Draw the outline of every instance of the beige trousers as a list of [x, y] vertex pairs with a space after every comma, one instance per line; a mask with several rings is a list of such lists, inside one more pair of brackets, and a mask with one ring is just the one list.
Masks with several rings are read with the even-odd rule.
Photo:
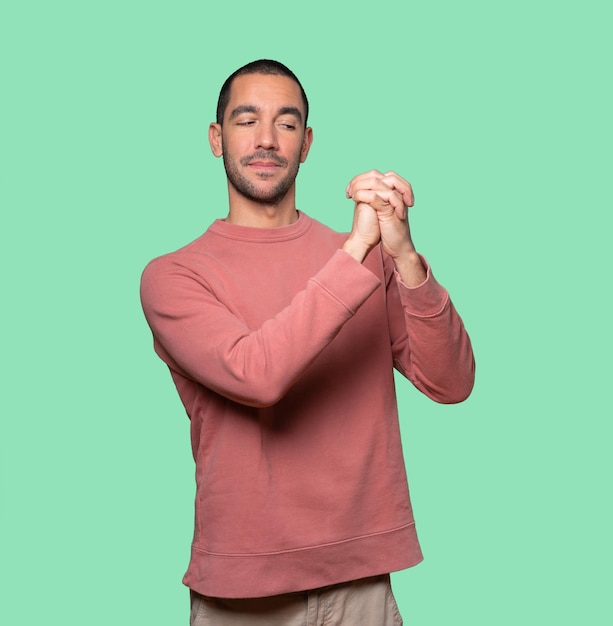
[[190, 626], [401, 626], [403, 622], [391, 589], [389, 575], [383, 575], [308, 591], [254, 599], [226, 599], [205, 597], [191, 590], [191, 613]]

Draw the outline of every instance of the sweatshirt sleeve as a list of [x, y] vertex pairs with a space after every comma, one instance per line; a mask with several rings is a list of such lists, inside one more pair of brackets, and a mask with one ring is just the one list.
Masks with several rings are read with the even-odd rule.
[[141, 299], [145, 315], [154, 336], [156, 352], [170, 368], [220, 394], [242, 404], [259, 407], [270, 406], [278, 401], [307, 367], [331, 341], [381, 283], [377, 277], [343, 251], [338, 250], [320, 271], [308, 281], [305, 288], [297, 294], [286, 308], [254, 330], [249, 329], [229, 308], [217, 298], [202, 278], [170, 257], [161, 257], [151, 262], [144, 271], [141, 283]]
[[446, 291], [436, 280], [427, 261], [422, 256], [422, 261], [427, 271], [426, 281], [414, 288], [410, 288], [403, 283], [390, 260], [386, 258], [388, 313], [395, 367], [421, 391], [430, 398], [441, 403], [459, 403], [470, 395], [474, 384], [475, 366], [471, 343], [462, 321]]

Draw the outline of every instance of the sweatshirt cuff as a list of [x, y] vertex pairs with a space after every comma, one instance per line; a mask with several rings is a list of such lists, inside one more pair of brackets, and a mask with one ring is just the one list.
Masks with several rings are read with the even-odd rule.
[[449, 299], [449, 295], [445, 288], [440, 285], [433, 276], [430, 265], [422, 255], [419, 255], [426, 271], [426, 280], [416, 287], [411, 288], [404, 284], [398, 272], [394, 268], [394, 272], [398, 286], [403, 307], [408, 314], [420, 317], [429, 317], [437, 315], [444, 309]]
[[333, 255], [326, 265], [311, 279], [318, 284], [347, 308], [351, 313], [355, 313], [360, 306], [368, 299], [381, 284], [380, 280], [369, 270], [343, 250], [338, 249]]

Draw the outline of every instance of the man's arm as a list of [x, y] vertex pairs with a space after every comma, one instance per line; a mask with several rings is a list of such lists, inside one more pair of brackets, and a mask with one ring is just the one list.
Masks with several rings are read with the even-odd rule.
[[154, 260], [146, 268], [141, 281], [141, 298], [145, 315], [155, 338], [157, 352], [170, 368], [220, 394], [240, 403], [252, 406], [269, 406], [277, 402], [311, 363], [333, 339], [344, 325], [381, 284], [378, 278], [340, 249], [321, 270], [309, 280], [304, 290], [298, 293], [287, 307], [256, 330], [249, 329], [224, 303], [220, 302], [201, 277], [172, 259], [172, 255]]
[[387, 302], [389, 325], [395, 367], [421, 391], [433, 400], [442, 403], [455, 403], [463, 401], [469, 396], [474, 384], [475, 366], [471, 343], [463, 323], [452, 302], [447, 291], [437, 282], [427, 262], [420, 256], [420, 261], [426, 272], [426, 280], [418, 286], [411, 288], [405, 284], [388, 257]]
[[347, 187], [346, 194], [358, 204], [366, 205], [376, 216], [379, 224], [382, 249], [393, 264], [393, 270], [388, 268], [388, 312], [395, 366], [421, 391], [436, 401], [444, 403], [460, 402], [470, 395], [474, 382], [475, 365], [470, 341], [463, 324], [445, 289], [436, 282], [427, 263], [416, 251], [412, 241], [407, 209], [415, 203], [411, 184], [393, 172], [382, 173], [374, 170], [354, 178]]

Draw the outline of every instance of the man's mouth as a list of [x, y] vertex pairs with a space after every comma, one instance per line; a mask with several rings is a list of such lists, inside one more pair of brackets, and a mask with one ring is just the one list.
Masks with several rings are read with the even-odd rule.
[[288, 164], [286, 160], [274, 154], [261, 152], [260, 153], [256, 153], [248, 157], [241, 159], [242, 164], [254, 169], [264, 170], [269, 172], [281, 167], [285, 167]]
[[275, 169], [280, 167], [281, 165], [274, 161], [269, 161], [256, 160], [249, 162], [248, 166], [258, 169]]

